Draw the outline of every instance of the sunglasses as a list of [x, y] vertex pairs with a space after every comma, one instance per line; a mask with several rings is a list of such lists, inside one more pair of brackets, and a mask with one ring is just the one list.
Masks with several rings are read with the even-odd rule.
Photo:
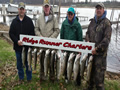
[[74, 14], [71, 12], [67, 12], [69, 13], [67, 14], [72, 16]]

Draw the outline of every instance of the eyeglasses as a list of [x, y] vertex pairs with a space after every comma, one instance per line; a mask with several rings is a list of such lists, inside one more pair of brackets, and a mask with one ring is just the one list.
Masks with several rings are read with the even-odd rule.
[[67, 14], [72, 16], [74, 14], [71, 12], [67, 12], [69, 13]]

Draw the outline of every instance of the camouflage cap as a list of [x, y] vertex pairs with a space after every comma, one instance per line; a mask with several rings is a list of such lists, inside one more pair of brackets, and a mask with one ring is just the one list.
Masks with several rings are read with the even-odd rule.
[[20, 2], [18, 6], [18, 8], [24, 8], [25, 10], [25, 4], [22, 2]]
[[47, 6], [46, 5], [50, 6], [50, 0], [44, 0], [44, 2], [43, 6]]
[[97, 8], [99, 6], [103, 8], [105, 8], [104, 4], [102, 3], [96, 3], [98, 4], [94, 7]]

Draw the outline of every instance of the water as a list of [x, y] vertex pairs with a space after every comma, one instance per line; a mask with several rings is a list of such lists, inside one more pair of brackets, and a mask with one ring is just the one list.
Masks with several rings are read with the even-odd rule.
[[[116, 37], [116, 32], [114, 28], [115, 28], [115, 25], [112, 25], [113, 28], [111, 40], [109, 47], [107, 61], [107, 71], [116, 72], [116, 73], [120, 73], [120, 53], [119, 55], [120, 51], [119, 53], [120, 49], [120, 27], [119, 29], [119, 33], [117, 33], [118, 35], [118, 41], [116, 45], [116, 39], [115, 41]], [[93, 18], [93, 17], [95, 13], [95, 8], [76, 8], [76, 10], [75, 8], [76, 12], [78, 12], [80, 16], [87, 16], [88, 18], [88, 20], [92, 18]], [[35, 11], [34, 12], [35, 14], [37, 10], [38, 11], [41, 13], [42, 11], [42, 7], [40, 6], [26, 6], [27, 9], [31, 9]], [[118, 16], [120, 13], [120, 9], [118, 10], [116, 9], [114, 13], [114, 16], [113, 21], [116, 21], [118, 17]], [[14, 17], [7, 17], [7, 24], [10, 25]], [[109, 9], [105, 9], [107, 10], [107, 18], [110, 19], [111, 11], [113, 10]], [[69, 8], [61, 8], [61, 13], [66, 13], [68, 9]], [[89, 21], [84, 21], [79, 23], [82, 25], [88, 25], [89, 23]], [[84, 31], [83, 29], [83, 36], [84, 36], [87, 30], [86, 28]], [[1, 16], [0, 18], [0, 22], [4, 22], [1, 20], [3, 20]], [[31, 16], [28, 16], [32, 18], [33, 18], [32, 14]], [[61, 24], [59, 24], [60, 29], [61, 28]], [[65, 15], [60, 15], [63, 16], [67, 16]], [[7, 8], [7, 5], [6, 6]], [[59, 39], [59, 36], [58, 37]]]
[[[120, 27], [119, 27], [117, 35], [119, 36], [117, 38], [116, 35], [115, 25], [114, 27], [113, 25], [113, 28], [111, 40], [109, 47], [107, 61], [107, 69], [108, 71], [120, 73]], [[116, 37], [117, 39], [117, 40], [116, 42]]]

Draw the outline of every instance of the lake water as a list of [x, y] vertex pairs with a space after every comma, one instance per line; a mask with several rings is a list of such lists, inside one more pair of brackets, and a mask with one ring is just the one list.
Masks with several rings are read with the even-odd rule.
[[[116, 40], [116, 32], [115, 27], [117, 26], [113, 25], [112, 26], [113, 29], [112, 34], [111, 41], [109, 47], [107, 61], [107, 71], [116, 72], [116, 73], [120, 73], [120, 26], [117, 33], [118, 37], [117, 38], [117, 43]], [[87, 16], [88, 18], [88, 20], [94, 17], [95, 11], [95, 9], [93, 8], [77, 8], [75, 9], [77, 13], [78, 12], [80, 16]], [[31, 9], [34, 10], [35, 13], [37, 11], [42, 12], [42, 7], [40, 6], [26, 6], [27, 9]], [[114, 13], [114, 16], [113, 21], [116, 21], [118, 18], [119, 13], [120, 15], [120, 9], [118, 10], [117, 8]], [[107, 18], [110, 19], [111, 13], [112, 10], [110, 9], [106, 9], [107, 11]], [[7, 17], [7, 23], [9, 26], [14, 17]], [[68, 9], [69, 8], [61, 8], [61, 13], [66, 13]], [[89, 21], [84, 21], [79, 23], [82, 25], [88, 25], [89, 23]], [[83, 30], [83, 35], [85, 35], [87, 29], [85, 30]], [[3, 20], [1, 16], [0, 18], [0, 22], [3, 22]], [[61, 27], [61, 24], [59, 24], [59, 27]], [[33, 18], [33, 16], [29, 16], [32, 18]], [[60, 15], [63, 16], [67, 16], [65, 15]], [[6, 6], [7, 8], [7, 5]], [[59, 36], [58, 37], [59, 39]]]

